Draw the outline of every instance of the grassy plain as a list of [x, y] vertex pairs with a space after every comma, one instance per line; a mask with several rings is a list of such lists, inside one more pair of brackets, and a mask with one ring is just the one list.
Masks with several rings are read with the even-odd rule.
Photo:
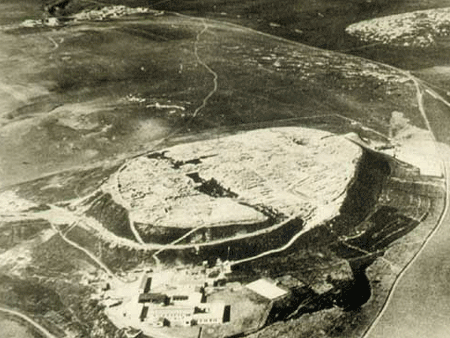
[[[387, 131], [390, 114], [393, 110], [403, 111], [416, 126], [423, 127], [420, 115], [413, 104], [414, 88], [400, 73], [364, 60], [311, 48], [222, 22], [212, 21], [166, 13], [157, 17], [152, 14], [98, 22], [86, 22], [55, 28], [8, 28], [1, 31], [0, 38], [7, 47], [0, 58], [5, 90], [15, 92], [2, 115], [1, 128], [3, 185], [76, 166], [91, 165], [107, 159], [115, 159], [161, 146], [161, 140], [174, 133], [199, 132], [212, 128], [334, 114], [340, 114], [382, 132]], [[192, 116], [213, 89], [213, 76], [201, 62], [217, 74], [217, 89], [192, 121]], [[25, 61], [26, 68], [17, 67]], [[175, 106], [179, 108], [166, 108], [162, 106]], [[17, 16], [16, 25], [22, 20]]]

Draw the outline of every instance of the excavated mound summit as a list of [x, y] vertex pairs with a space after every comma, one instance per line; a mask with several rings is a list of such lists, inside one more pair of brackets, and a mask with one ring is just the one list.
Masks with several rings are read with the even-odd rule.
[[346, 189], [355, 175], [357, 163], [363, 151], [359, 147], [344, 137], [321, 131], [297, 127], [284, 127], [250, 131], [214, 139], [179, 145], [129, 161], [109, 182], [113, 199], [127, 209], [133, 221], [156, 227], [187, 228], [227, 226], [237, 224], [252, 224], [262, 222], [275, 215], [283, 219], [297, 217], [316, 222], [336, 215], [345, 197]]

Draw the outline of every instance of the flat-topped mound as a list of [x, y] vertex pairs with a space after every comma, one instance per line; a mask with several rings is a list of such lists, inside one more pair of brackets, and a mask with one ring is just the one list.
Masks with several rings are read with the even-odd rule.
[[131, 160], [113, 179], [112, 196], [119, 203], [129, 208], [130, 216], [134, 221], [157, 227], [195, 228], [200, 226], [211, 227], [264, 222], [270, 217], [292, 218], [300, 217], [306, 220], [319, 216], [327, 218], [336, 214], [345, 196], [346, 188], [354, 176], [357, 163], [362, 152], [359, 147], [346, 139], [323, 131], [294, 127], [287, 127], [250, 131], [215, 139], [174, 146], [163, 151]]
[[377, 18], [356, 23], [349, 26], [346, 30], [348, 34], [356, 36], [368, 43], [380, 43], [406, 47], [425, 47], [436, 46], [436, 39], [447, 37], [450, 33], [450, 7], [416, 11]]

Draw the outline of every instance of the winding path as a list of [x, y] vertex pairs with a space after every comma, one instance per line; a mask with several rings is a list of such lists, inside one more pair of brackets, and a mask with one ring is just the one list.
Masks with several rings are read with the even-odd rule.
[[198, 46], [200, 39], [201, 35], [202, 35], [207, 31], [208, 27], [207, 23], [206, 25], [206, 20], [202, 20], [204, 27], [200, 33], [196, 36], [196, 40], [194, 46], [194, 53], [199, 64], [201, 64], [212, 76], [213, 74], [213, 88], [203, 100], [203, 104], [196, 108], [196, 109], [193, 114], [192, 118], [195, 118], [201, 110], [205, 108], [210, 98], [217, 92], [218, 86], [218, 77], [217, 73], [212, 70], [199, 56], [198, 51]]
[[130, 226], [130, 228], [134, 236], [138, 242], [139, 243], [145, 245], [145, 243], [140, 235], [140, 234], [137, 229], [135, 225], [135, 222], [132, 213], [128, 213], [129, 222]]
[[53, 47], [52, 51], [54, 51], [59, 48], [59, 44], [52, 38], [53, 37], [47, 36], [47, 39], [51, 42], [53, 43]]
[[[304, 234], [316, 225], [314, 224], [309, 224], [309, 226], [304, 228], [293, 236], [289, 241], [289, 242], [282, 246], [278, 248], [269, 250], [255, 256], [250, 257], [230, 262], [231, 266], [249, 262], [263, 257], [281, 252], [287, 249], [294, 244], [299, 237]], [[286, 220], [280, 224], [286, 224], [292, 221], [299, 216], [294, 216], [296, 217], [291, 217]], [[305, 224], [308, 225], [307, 221], [305, 221]]]
[[[212, 68], [207, 65], [199, 55], [198, 48], [200, 41], [202, 35], [208, 30], [208, 26], [206, 20], [202, 19], [203, 29], [197, 34], [194, 45], [194, 54], [198, 63], [204, 67], [213, 77], [213, 87], [204, 98], [201, 105], [196, 108], [187, 124], [188, 126], [192, 121], [206, 106], [209, 100], [218, 90], [218, 75]], [[102, 262], [93, 254], [78, 244], [70, 240], [52, 223], [51, 223], [54, 230], [58, 232], [58, 233], [65, 242], [79, 250], [83, 251], [87, 255], [93, 260], [106, 272], [115, 280], [122, 283], [114, 273]], [[129, 215], [130, 228], [135, 238], [140, 245], [148, 249], [149, 245], [145, 243], [136, 228], [132, 215]], [[167, 246], [160, 246], [160, 250], [153, 256], [158, 266], [160, 262], [157, 256], [158, 253], [170, 247], [172, 247], [189, 234], [183, 236]], [[178, 133], [186, 127], [182, 127], [175, 130], [168, 135], [157, 142], [152, 148], [154, 149], [159, 145], [168, 140], [169, 138]], [[117, 172], [115, 176], [117, 181], [116, 184], [119, 184], [118, 179], [118, 174], [127, 164], [127, 160]], [[54, 45], [55, 49], [59, 47], [58, 43], [53, 38], [49, 37], [49, 39]], [[120, 198], [122, 203], [127, 204], [122, 198]], [[150, 150], [145, 153], [153, 151], [154, 150]]]
[[31, 318], [19, 312], [5, 308], [0, 306], [0, 312], [1, 312], [18, 317], [26, 321], [48, 338], [58, 338], [52, 334], [46, 329], [38, 323], [36, 322]]
[[[183, 235], [170, 243], [167, 245], [174, 245], [180, 242], [184, 239], [200, 229], [204, 228], [204, 226], [203, 225], [194, 228], [187, 232]], [[154, 253], [153, 257], [158, 263], [159, 261], [159, 259], [157, 257], [158, 254], [162, 252], [166, 249], [166, 246], [163, 247], [156, 252]]]
[[[433, 129], [429, 116], [435, 112], [427, 113], [423, 101], [423, 93], [420, 80], [412, 76], [407, 72], [403, 72], [416, 84], [418, 107], [442, 157], [442, 168], [445, 179], [446, 189], [445, 206], [438, 223], [434, 229], [427, 237], [416, 254], [397, 277], [385, 303], [378, 315], [362, 337], [366, 338], [401, 337], [421, 338], [425, 337], [444, 338], [449, 337], [450, 295], [447, 278], [450, 273], [450, 263], [448, 263], [450, 238], [449, 228], [450, 222], [449, 206], [450, 194], [450, 180], [448, 174], [450, 170], [450, 150], [437, 142], [444, 136]], [[432, 90], [426, 89], [428, 94], [450, 106], [448, 102]], [[434, 114], [431, 120], [436, 120]]]
[[[146, 151], [145, 154], [147, 154], [153, 151], [160, 145], [166, 141], [170, 138], [177, 134], [191, 124], [198, 114], [205, 108], [208, 103], [209, 99], [217, 92], [218, 88], [218, 74], [210, 67], [203, 60], [199, 55], [198, 51], [198, 47], [200, 42], [201, 36], [208, 30], [208, 26], [205, 19], [202, 18], [203, 28], [197, 35], [194, 44], [194, 54], [198, 63], [204, 67], [213, 77], [213, 88], [209, 92], [204, 98], [201, 105], [196, 108], [193, 113], [186, 125], [173, 131], [153, 145], [152, 149]], [[130, 228], [139, 244], [146, 245], [139, 233], [135, 226], [134, 222], [131, 215], [129, 220], [130, 224]], [[119, 177], [118, 173], [125, 168], [129, 161], [125, 161], [125, 162], [117, 172], [115, 176], [117, 181], [117, 186], [119, 186]], [[123, 200], [120, 195], [120, 191], [115, 196], [120, 198], [121, 202], [125, 207], [128, 203]], [[157, 263], [159, 262], [155, 253], [154, 257]]]
[[60, 236], [65, 242], [77, 249], [83, 252], [88, 256], [95, 262], [112, 278], [116, 281], [121, 282], [111, 270], [93, 254], [81, 246], [67, 238], [53, 223], [51, 223], [53, 228]]
[[[57, 226], [53, 223], [51, 218], [47, 218], [49, 221], [52, 227], [60, 236], [66, 243], [83, 252], [88, 256], [116, 282], [123, 283], [104, 263], [100, 261], [100, 259], [86, 249], [81, 246], [75, 242], [67, 238]], [[59, 212], [62, 217], [62, 219], [73, 220], [75, 216], [71, 213], [62, 208], [58, 207], [54, 205], [51, 205], [52, 210]], [[79, 220], [75, 220], [69, 227], [68, 229], [76, 224]]]

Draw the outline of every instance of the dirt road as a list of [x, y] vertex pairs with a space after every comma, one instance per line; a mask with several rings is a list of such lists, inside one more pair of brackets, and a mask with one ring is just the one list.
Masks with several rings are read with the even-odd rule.
[[[419, 338], [426, 337], [442, 338], [449, 337], [450, 327], [450, 289], [449, 285], [450, 275], [450, 215], [449, 210], [450, 184], [449, 180], [450, 166], [450, 146], [438, 142], [439, 152], [442, 157], [447, 187], [446, 206], [436, 230], [432, 233], [419, 253], [399, 277], [393, 288], [386, 304], [379, 316], [366, 334], [366, 338], [397, 337]], [[440, 128], [436, 128], [437, 124], [444, 123], [450, 124], [450, 119], [447, 112], [426, 109], [423, 104], [423, 92], [419, 81], [414, 81], [418, 90], [419, 107], [426, 119], [427, 125], [432, 132], [437, 142], [445, 140], [448, 132], [444, 131]], [[450, 106], [445, 100], [436, 93], [428, 89], [424, 92]]]
[[12, 310], [6, 308], [0, 307], [0, 312], [6, 313], [20, 318], [26, 321], [34, 327], [46, 337], [49, 338], [56, 338], [56, 336], [55, 336], [42, 326], [29, 317], [19, 312]]

